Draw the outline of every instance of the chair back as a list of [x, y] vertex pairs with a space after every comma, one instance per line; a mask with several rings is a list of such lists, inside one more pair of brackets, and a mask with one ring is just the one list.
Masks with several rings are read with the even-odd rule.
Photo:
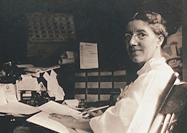
[[173, 85], [169, 84], [173, 82], [176, 76], [174, 75], [173, 75], [168, 85], [159, 99], [158, 105], [153, 122], [150, 128], [149, 133], [170, 133], [173, 131], [174, 127], [177, 123], [179, 116], [186, 104], [187, 100], [187, 82], [181, 82], [177, 84]]

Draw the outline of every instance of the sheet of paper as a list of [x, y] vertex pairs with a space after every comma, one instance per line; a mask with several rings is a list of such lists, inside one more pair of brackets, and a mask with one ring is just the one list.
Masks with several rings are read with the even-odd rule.
[[39, 73], [43, 72], [55, 69], [60, 68], [60, 65], [57, 65], [49, 67], [35, 67], [34, 65], [30, 64], [19, 64], [21, 65], [17, 65], [17, 67], [22, 68], [26, 71], [34, 73], [41, 72]]
[[10, 83], [11, 84], [5, 84], [4, 87], [4, 91], [6, 99], [6, 100], [8, 103], [11, 102], [18, 102], [17, 96], [16, 87], [15, 85]]
[[77, 133], [90, 133], [90, 132], [78, 129], [76, 129]]
[[0, 105], [4, 105], [7, 104], [7, 103], [4, 91], [4, 84], [0, 84]]
[[56, 113], [65, 115], [69, 115], [73, 116], [73, 117], [78, 119], [82, 118], [81, 112], [73, 109], [69, 107], [66, 105], [60, 104], [56, 102], [52, 101], [49, 101], [49, 102], [42, 105], [38, 107], [40, 110], [47, 112], [50, 114], [51, 113]]
[[56, 66], [48, 67], [40, 67], [38, 68], [42, 71], [40, 72], [44, 72], [56, 69], [60, 68], [60, 65], [54, 65]]
[[57, 74], [52, 70], [51, 71], [50, 76], [46, 71], [43, 76], [47, 82], [47, 85], [48, 93], [50, 97], [55, 97], [55, 100], [63, 100], [65, 95], [64, 91], [62, 90], [64, 89], [59, 86], [56, 76], [57, 78]]
[[34, 67], [34, 65], [32, 64], [19, 64], [15, 66], [19, 67], [17, 68], [27, 68]]
[[70, 107], [75, 108], [77, 108], [79, 104], [79, 100], [75, 99], [67, 99], [66, 101], [65, 99], [63, 103]]
[[39, 113], [34, 115], [26, 120], [26, 121], [42, 126], [55, 131], [57, 132], [64, 133], [76, 133], [78, 132], [72, 129], [68, 128], [60, 123], [51, 119], [48, 118], [50, 113], [56, 113], [66, 115], [70, 115], [78, 119], [82, 119], [82, 117], [81, 112], [78, 111], [71, 108], [66, 105], [60, 104], [56, 102], [52, 101], [49, 101], [49, 102], [42, 105], [38, 107], [38, 108], [43, 111]]
[[80, 42], [80, 68], [83, 69], [87, 69], [98, 68], [98, 54], [97, 45], [96, 43], [92, 43]]
[[75, 59], [73, 58], [69, 58], [65, 59], [61, 59], [63, 60], [60, 62], [58, 63], [63, 64], [70, 64], [75, 62]]
[[45, 112], [41, 112], [27, 119], [26, 121], [39, 125], [44, 127], [55, 131], [61, 133], [75, 133], [77, 132], [72, 129], [68, 128], [60, 123], [56, 121], [49, 118], [48, 119], [49, 114]]
[[74, 52], [72, 51], [66, 51], [67, 58], [74, 58]]
[[17, 81], [16, 85], [18, 90], [19, 91], [24, 90], [39, 91], [40, 90], [40, 86], [38, 84], [37, 78], [34, 78], [30, 75], [21, 75], [22, 79], [21, 81]]
[[6, 113], [14, 115], [15, 113], [15, 115], [19, 114], [28, 115], [36, 113], [40, 111], [37, 107], [35, 107], [19, 102], [10, 102], [12, 103], [8, 103], [4, 105], [1, 105], [0, 108], [0, 112], [2, 113]]

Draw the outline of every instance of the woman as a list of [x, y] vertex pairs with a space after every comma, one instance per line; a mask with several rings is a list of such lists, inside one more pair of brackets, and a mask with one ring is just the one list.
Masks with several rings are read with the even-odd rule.
[[139, 65], [141, 69], [137, 71], [138, 77], [137, 79], [123, 90], [118, 98], [118, 100], [115, 105], [109, 108], [100, 116], [95, 117], [89, 120], [81, 121], [68, 116], [64, 116], [57, 114], [51, 114], [50, 118], [54, 119], [71, 128], [75, 128], [89, 131], [93, 131], [95, 133], [147, 133], [154, 115], [158, 98], [165, 87], [170, 78], [174, 71], [166, 64], [164, 57], [162, 57], [162, 53], [161, 48], [164, 43], [164, 41], [168, 34], [165, 25], [166, 23], [163, 19], [160, 14], [152, 12], [143, 11], [136, 14], [128, 24], [126, 28], [126, 32], [125, 36], [126, 46], [130, 59], [135, 63]]

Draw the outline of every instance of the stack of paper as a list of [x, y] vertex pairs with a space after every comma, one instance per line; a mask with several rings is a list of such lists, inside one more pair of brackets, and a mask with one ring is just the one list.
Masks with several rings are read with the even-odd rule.
[[40, 73], [52, 70], [59, 68], [60, 68], [60, 65], [56, 65], [51, 67], [35, 67], [34, 65], [30, 64], [21, 64], [19, 65], [15, 65], [19, 68], [23, 68], [24, 70], [24, 71], [32, 73]]
[[36, 113], [40, 111], [41, 110], [36, 107], [31, 106], [20, 102], [18, 102], [16, 92], [16, 88], [14, 84], [8, 83], [10, 84], [0, 84], [0, 115], [11, 115], [15, 116], [30, 115]]
[[7, 104], [6, 96], [5, 95], [4, 88], [1, 88], [5, 86], [2, 84], [0, 84], [0, 105], [4, 105]]
[[36, 107], [31, 106], [20, 102], [10, 102], [12, 103], [8, 103], [4, 105], [1, 105], [0, 108], [0, 113], [11, 115], [16, 116], [26, 115], [30, 115], [36, 113], [40, 111], [41, 110]]

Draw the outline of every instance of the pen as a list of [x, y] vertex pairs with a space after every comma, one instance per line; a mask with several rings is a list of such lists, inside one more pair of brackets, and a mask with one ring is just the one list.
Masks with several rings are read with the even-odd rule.
[[109, 107], [109, 105], [105, 105], [107, 106], [103, 106], [96, 108], [95, 108], [85, 111], [84, 111], [80, 114], [84, 115], [89, 112], [91, 112], [95, 111]]

